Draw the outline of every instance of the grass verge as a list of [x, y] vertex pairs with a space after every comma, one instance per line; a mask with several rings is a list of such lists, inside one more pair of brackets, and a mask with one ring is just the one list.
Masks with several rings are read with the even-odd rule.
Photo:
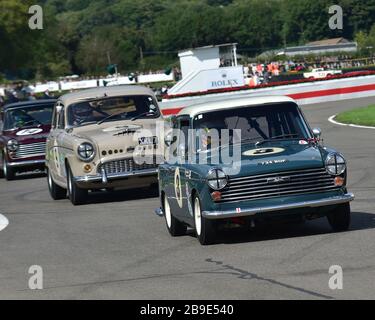
[[375, 128], [375, 105], [370, 105], [370, 106], [363, 108], [356, 109], [341, 113], [336, 116], [335, 120], [342, 123], [349, 124], [353, 124], [367, 126], [374, 126]]

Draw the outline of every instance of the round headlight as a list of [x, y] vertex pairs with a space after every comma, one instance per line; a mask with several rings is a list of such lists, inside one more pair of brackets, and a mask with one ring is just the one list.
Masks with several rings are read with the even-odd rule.
[[95, 156], [95, 149], [93, 145], [90, 143], [86, 142], [79, 145], [78, 148], [77, 152], [80, 159], [84, 161], [91, 161]]
[[227, 177], [224, 172], [220, 169], [213, 169], [211, 170], [210, 170], [207, 176], [207, 180], [208, 184], [212, 189], [217, 190], [219, 190], [224, 189], [228, 182]]
[[327, 156], [326, 163], [326, 167], [329, 174], [337, 176], [340, 175], [344, 173], [346, 169], [346, 162], [342, 155], [336, 153], [332, 153]]
[[18, 151], [17, 150], [19, 146], [18, 141], [14, 139], [12, 139], [7, 142], [7, 149], [12, 152]]

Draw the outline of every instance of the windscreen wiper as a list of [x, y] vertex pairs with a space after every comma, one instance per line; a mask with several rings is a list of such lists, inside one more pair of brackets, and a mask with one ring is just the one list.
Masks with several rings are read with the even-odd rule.
[[122, 115], [127, 115], [128, 112], [123, 112], [121, 113], [113, 114], [108, 116], [103, 119], [98, 121], [97, 124], [99, 125], [114, 117]]
[[147, 115], [155, 115], [155, 112], [151, 111], [147, 111], [149, 112], [145, 112], [135, 116], [132, 118], [131, 117], [131, 121], [133, 121]]
[[33, 119], [28, 121], [24, 123], [20, 126], [17, 126], [17, 128], [22, 128], [26, 126], [31, 123], [36, 122], [38, 123], [38, 127], [39, 126], [43, 124], [38, 120], [34, 118]]
[[281, 135], [270, 138], [272, 139], [267, 139], [260, 141], [256, 142], [255, 145], [257, 147], [263, 145], [264, 143], [271, 142], [278, 140], [292, 140], [300, 138], [298, 134], [288, 134], [286, 135]]

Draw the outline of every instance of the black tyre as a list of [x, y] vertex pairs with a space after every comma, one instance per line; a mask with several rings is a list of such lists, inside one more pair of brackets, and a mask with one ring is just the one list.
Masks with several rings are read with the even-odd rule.
[[9, 166], [8, 167], [7, 161], [5, 157], [6, 156], [3, 156], [3, 160], [2, 173], [5, 179], [9, 181], [14, 180], [15, 178], [15, 173], [14, 169]]
[[202, 245], [206, 245], [213, 244], [215, 240], [216, 234], [215, 226], [214, 225], [214, 221], [212, 221], [203, 217], [201, 209], [201, 204], [200, 200], [198, 196], [195, 196], [193, 201], [194, 205], [194, 222], [196, 235], [199, 241]]
[[67, 190], [59, 186], [54, 182], [52, 177], [48, 168], [47, 169], [47, 181], [50, 194], [52, 198], [52, 199], [57, 200], [65, 199], [67, 195]]
[[163, 207], [165, 219], [167, 228], [171, 236], [174, 237], [185, 235], [187, 230], [187, 226], [175, 218], [172, 213], [171, 210], [169, 203], [166, 196], [164, 194], [163, 201]]
[[78, 187], [74, 181], [70, 167], [68, 165], [67, 170], [67, 180], [68, 192], [68, 196], [73, 205], [80, 205], [86, 203], [88, 195], [88, 190], [84, 189]]
[[339, 232], [346, 231], [349, 229], [351, 218], [351, 212], [350, 205], [351, 204], [348, 203], [340, 205], [338, 207], [327, 215], [327, 218], [331, 227], [335, 232]]
[[2, 164], [0, 168], [0, 178], [4, 178], [3, 166], [4, 158], [3, 153], [0, 152], [0, 158], [2, 162]]

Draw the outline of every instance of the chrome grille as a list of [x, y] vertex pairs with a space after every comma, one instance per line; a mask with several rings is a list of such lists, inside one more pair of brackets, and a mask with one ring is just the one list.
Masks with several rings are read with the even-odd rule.
[[153, 163], [154, 164], [138, 164], [131, 158], [127, 159], [124, 159], [106, 162], [106, 163], [100, 165], [97, 172], [101, 172], [102, 168], [104, 168], [107, 175], [108, 174], [129, 173], [131, 172], [148, 169], [157, 168], [157, 165]]
[[327, 173], [325, 168], [321, 168], [317, 169], [313, 169], [281, 172], [274, 174], [268, 174], [235, 178], [230, 179], [227, 187], [222, 192], [222, 198], [220, 202], [242, 201], [249, 200], [253, 200], [296, 195], [326, 191], [337, 189], [334, 183], [334, 177], [333, 177]]
[[34, 157], [39, 156], [44, 156], [46, 152], [46, 142], [37, 142], [39, 143], [24, 144], [20, 144], [18, 149], [16, 152], [16, 158]]

